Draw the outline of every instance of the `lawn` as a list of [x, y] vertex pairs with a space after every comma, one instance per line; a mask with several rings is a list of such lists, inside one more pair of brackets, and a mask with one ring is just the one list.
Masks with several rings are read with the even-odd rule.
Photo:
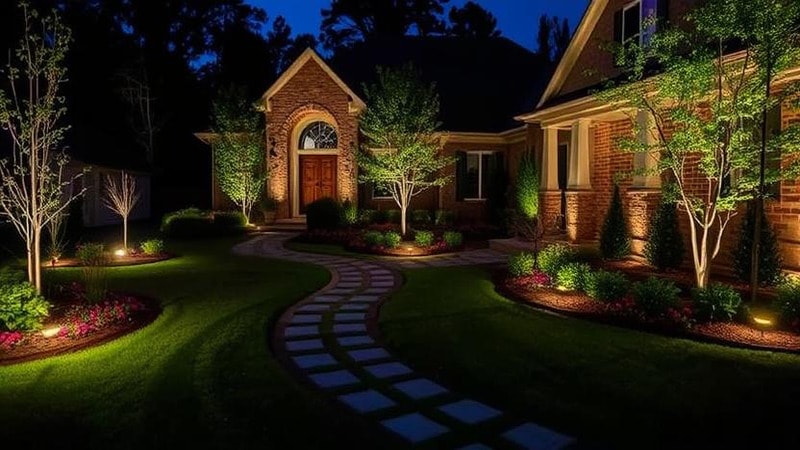
[[433, 375], [455, 389], [545, 425], [610, 448], [651, 449], [719, 448], [732, 449], [794, 449], [800, 446], [796, 417], [800, 393], [800, 356], [735, 349], [660, 336], [555, 316], [510, 302], [494, 292], [489, 273], [479, 268], [438, 268], [405, 271], [407, 284], [381, 310], [381, 328], [389, 345], [419, 371]]
[[[292, 377], [273, 359], [267, 342], [269, 327], [283, 309], [324, 285], [330, 277], [326, 271], [315, 266], [231, 255], [234, 238], [172, 245], [170, 249], [182, 256], [157, 264], [110, 269], [110, 285], [113, 289], [134, 292], [160, 299], [164, 308], [163, 314], [147, 328], [108, 344], [73, 354], [14, 366], [0, 367], [0, 440], [6, 448], [324, 448], [332, 442], [377, 447], [379, 439], [369, 427], [293, 381]], [[59, 269], [50, 279], [64, 280], [78, 277], [76, 269]]]

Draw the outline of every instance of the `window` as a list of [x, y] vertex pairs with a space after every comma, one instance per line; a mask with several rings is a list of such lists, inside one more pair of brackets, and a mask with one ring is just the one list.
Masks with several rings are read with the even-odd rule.
[[335, 129], [330, 125], [322, 121], [318, 121], [310, 124], [304, 129], [300, 136], [298, 148], [302, 150], [315, 149], [334, 149], [338, 148], [338, 138]]
[[502, 158], [502, 154], [498, 152], [486, 151], [477, 151], [473, 152], [457, 152], [457, 200], [485, 200], [490, 196], [494, 187], [493, 182], [501, 170], [504, 170]]
[[390, 191], [387, 187], [372, 183], [372, 194], [371, 198], [375, 200], [394, 199]]
[[630, 42], [641, 43], [641, 22], [642, 18], [641, 3], [640, 1], [634, 1], [623, 8], [621, 29], [622, 33], [620, 42], [623, 44]]

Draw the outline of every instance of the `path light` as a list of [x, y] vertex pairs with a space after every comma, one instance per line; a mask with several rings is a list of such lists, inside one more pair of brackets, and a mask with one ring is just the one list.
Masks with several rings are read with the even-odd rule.
[[770, 329], [773, 325], [773, 320], [769, 318], [757, 316], [753, 316], [752, 319], [756, 326], [756, 328], [760, 330], [763, 338], [765, 329]]
[[57, 335], [58, 335], [61, 330], [61, 326], [58, 326], [46, 329], [45, 329], [41, 331], [42, 336], [46, 338], [51, 338]]
[[119, 249], [115, 251], [114, 254], [117, 257], [122, 257], [126, 256], [126, 251], [123, 249]]

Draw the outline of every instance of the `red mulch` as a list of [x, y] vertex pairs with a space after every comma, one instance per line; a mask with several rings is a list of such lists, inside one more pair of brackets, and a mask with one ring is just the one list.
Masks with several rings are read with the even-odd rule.
[[[113, 267], [139, 265], [158, 262], [173, 258], [175, 255], [165, 253], [165, 254], [149, 256], [138, 254], [133, 254], [125, 256], [111, 256], [107, 265]], [[63, 258], [54, 264], [50, 262], [43, 263], [43, 267], [53, 267], [57, 268], [66, 267], [77, 267], [82, 266], [76, 258]]]
[[[132, 314], [129, 322], [113, 324], [85, 336], [76, 338], [58, 336], [46, 338], [39, 332], [34, 332], [26, 335], [24, 341], [10, 349], [0, 348], [0, 366], [36, 360], [73, 352], [106, 343], [128, 334], [149, 325], [157, 318], [161, 311], [160, 303], [155, 300], [138, 296], [134, 296], [147, 307]], [[61, 304], [53, 308], [50, 319], [43, 329], [56, 327], [70, 306], [69, 304]]]

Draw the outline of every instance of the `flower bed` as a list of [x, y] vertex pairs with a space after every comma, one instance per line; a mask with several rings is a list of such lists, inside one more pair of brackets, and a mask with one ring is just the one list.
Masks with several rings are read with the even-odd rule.
[[383, 224], [381, 225], [372, 225], [365, 229], [350, 228], [346, 229], [328, 230], [320, 229], [309, 231], [297, 237], [295, 241], [304, 243], [342, 245], [349, 251], [360, 253], [384, 256], [399, 256], [404, 257], [427, 256], [458, 251], [464, 248], [463, 235], [457, 232], [450, 232], [436, 233], [428, 231], [417, 232], [414, 241], [403, 241], [399, 233], [399, 227], [392, 224]]

